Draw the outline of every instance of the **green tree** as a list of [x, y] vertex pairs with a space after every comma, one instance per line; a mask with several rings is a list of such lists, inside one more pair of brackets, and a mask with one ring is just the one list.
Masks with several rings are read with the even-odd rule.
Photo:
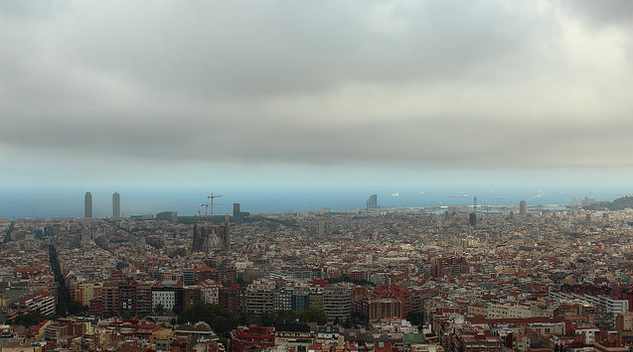
[[294, 311], [290, 310], [278, 310], [267, 314], [262, 317], [262, 325], [267, 326], [274, 326], [276, 327], [282, 325], [291, 324], [297, 320], [297, 315]]
[[22, 325], [28, 328], [28, 327], [39, 324], [45, 320], [46, 320], [46, 317], [42, 315], [39, 311], [33, 311], [26, 314], [20, 315], [15, 318], [12, 322], [12, 324]]
[[167, 311], [165, 307], [162, 304], [158, 303], [153, 309], [153, 313], [157, 315], [163, 315], [167, 313]]
[[74, 300], [68, 304], [67, 308], [69, 313], [73, 315], [78, 315], [87, 311], [89, 308], [88, 306], [84, 306], [81, 302]]
[[424, 313], [422, 312], [411, 312], [407, 315], [406, 319], [413, 325], [421, 326], [424, 322]]
[[315, 322], [318, 324], [325, 324], [327, 321], [327, 317], [322, 309], [314, 308], [309, 308], [302, 311], [298, 314], [298, 320], [302, 322]]
[[178, 315], [178, 323], [196, 323], [200, 321], [203, 321], [209, 324], [214, 331], [219, 334], [224, 334], [225, 336], [238, 325], [238, 319], [232, 314], [224, 310], [218, 305], [197, 303], [183, 310], [181, 314]]
[[350, 315], [350, 317], [345, 323], [347, 324], [347, 328], [350, 328], [356, 326], [360, 326], [369, 327], [369, 319], [367, 315], [362, 314], [358, 312], [353, 311]]
[[242, 313], [237, 317], [238, 319], [239, 325], [248, 326], [252, 324], [254, 324], [263, 325], [260, 319], [250, 314]]

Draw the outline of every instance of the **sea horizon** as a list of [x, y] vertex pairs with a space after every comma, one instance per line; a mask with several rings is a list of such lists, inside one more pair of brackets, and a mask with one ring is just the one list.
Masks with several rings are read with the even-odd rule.
[[[599, 201], [610, 201], [628, 193], [613, 189], [548, 189], [473, 187], [460, 188], [447, 186], [437, 186], [426, 189], [409, 187], [320, 187], [316, 188], [302, 187], [256, 189], [252, 188], [217, 188], [216, 195], [223, 195], [215, 199], [214, 214], [232, 213], [234, 203], [240, 203], [242, 212], [259, 213], [272, 213], [317, 211], [328, 208], [334, 211], [347, 211], [364, 209], [366, 200], [373, 194], [378, 194], [378, 205], [385, 208], [460, 206], [472, 206], [476, 195], [478, 208], [484, 211], [486, 206], [495, 207], [516, 207], [522, 199], [529, 206], [567, 205], [574, 199], [593, 198]], [[93, 200], [93, 217], [107, 217], [112, 216], [112, 195], [115, 191], [121, 194], [121, 209], [123, 216], [171, 211], [177, 211], [180, 216], [192, 215], [205, 210], [202, 206], [211, 192], [200, 189], [170, 189], [158, 188], [136, 189], [130, 188], [116, 189], [109, 187], [90, 188], [26, 189], [0, 189], [0, 218], [75, 218], [84, 216], [84, 192], [91, 192]]]

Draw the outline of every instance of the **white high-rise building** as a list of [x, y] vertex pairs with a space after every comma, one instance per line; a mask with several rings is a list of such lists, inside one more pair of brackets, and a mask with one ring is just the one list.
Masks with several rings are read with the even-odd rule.
[[112, 197], [112, 205], [113, 209], [112, 218], [115, 219], [119, 219], [120, 217], [120, 195], [118, 192], [114, 192], [113, 196]]

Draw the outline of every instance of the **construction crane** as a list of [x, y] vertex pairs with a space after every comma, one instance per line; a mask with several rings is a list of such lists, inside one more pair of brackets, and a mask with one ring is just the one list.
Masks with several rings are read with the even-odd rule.
[[[210, 225], [212, 228], [213, 224], [213, 218], [214, 210], [213, 212], [214, 203], [214, 199], [217, 198], [224, 196], [222, 195], [214, 195], [212, 192], [211, 195], [207, 196], [208, 200], [206, 204], [207, 204], [208, 207], [210, 205], [211, 210], [210, 219]], [[205, 212], [205, 217], [206, 215], [206, 210]]]

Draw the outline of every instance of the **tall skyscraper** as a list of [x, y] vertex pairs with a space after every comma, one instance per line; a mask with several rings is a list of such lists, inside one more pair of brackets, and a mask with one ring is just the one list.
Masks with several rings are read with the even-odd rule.
[[233, 217], [235, 218], [237, 218], [241, 217], [241, 208], [240, 203], [233, 203]]
[[91, 192], [86, 192], [85, 197], [85, 218], [92, 218], [92, 197]]
[[320, 236], [324, 236], [326, 231], [325, 228], [325, 221], [321, 220], [317, 222], [317, 235]]
[[229, 220], [229, 216], [227, 212], [225, 215], [225, 222], [222, 233], [222, 249], [226, 251], [231, 251], [231, 234]]
[[477, 198], [478, 197], [474, 196], [473, 201], [473, 212], [469, 214], [469, 222], [471, 226], [475, 226], [477, 222], [477, 217], [476, 213], [477, 209]]
[[112, 218], [115, 219], [119, 219], [120, 217], [120, 195], [118, 192], [114, 192], [112, 198], [112, 205], [113, 209]]
[[469, 224], [472, 226], [476, 226], [477, 221], [477, 217], [475, 212], [473, 212], [469, 214]]
[[377, 202], [377, 194], [374, 194], [370, 196], [370, 197], [366, 202], [367, 211], [371, 211], [378, 207]]
[[192, 252], [198, 252], [202, 251], [202, 232], [200, 227], [198, 223], [199, 221], [199, 215], [194, 215], [193, 239], [192, 248]]
[[526, 202], [523, 200], [521, 200], [519, 206], [519, 215], [521, 216], [525, 216], [526, 214], [527, 209], [526, 206]]

